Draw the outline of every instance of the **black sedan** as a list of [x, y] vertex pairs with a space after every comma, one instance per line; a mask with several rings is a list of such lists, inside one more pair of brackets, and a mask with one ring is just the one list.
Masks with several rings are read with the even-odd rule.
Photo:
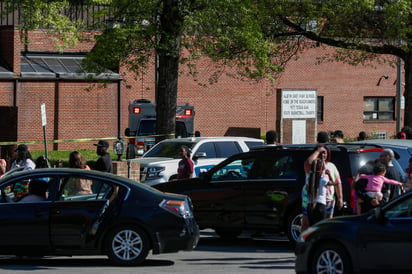
[[412, 192], [409, 192], [382, 207], [378, 207], [371, 211], [362, 215], [346, 217], [340, 217], [321, 222], [302, 232], [301, 237], [302, 241], [297, 244], [295, 252], [297, 256], [295, 267], [296, 273], [363, 273], [367, 272], [390, 273], [409, 273], [412, 269], [412, 261], [409, 254], [412, 249]]
[[125, 178], [102, 172], [77, 169], [40, 169], [16, 172], [10, 175], [3, 176], [0, 180], [1, 201], [0, 208], [0, 254], [23, 256], [68, 255], [107, 255], [114, 265], [137, 265], [144, 261], [151, 249], [153, 254], [192, 250], [199, 240], [199, 230], [192, 213], [191, 199], [183, 195], [167, 194]]

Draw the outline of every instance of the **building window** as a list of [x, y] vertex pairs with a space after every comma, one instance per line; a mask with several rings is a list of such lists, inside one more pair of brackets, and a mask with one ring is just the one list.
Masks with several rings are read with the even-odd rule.
[[324, 112], [324, 97], [322, 96], [317, 96], [317, 120], [318, 122], [321, 121], [325, 120], [323, 119], [324, 117], [323, 118]]
[[364, 107], [363, 120], [372, 120], [391, 121], [395, 120], [395, 97], [364, 97]]

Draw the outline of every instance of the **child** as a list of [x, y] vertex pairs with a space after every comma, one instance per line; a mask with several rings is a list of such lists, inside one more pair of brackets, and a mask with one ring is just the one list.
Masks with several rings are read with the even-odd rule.
[[331, 176], [329, 171], [325, 169], [325, 162], [321, 159], [315, 159], [312, 163], [310, 172], [306, 175], [306, 183], [304, 189], [306, 186], [307, 196], [307, 210], [306, 208], [309, 224], [310, 226], [326, 218], [326, 209], [327, 187], [331, 180]]
[[373, 169], [374, 173], [374, 175], [369, 175], [361, 174], [359, 178], [362, 179], [368, 179], [368, 182], [365, 189], [366, 193], [370, 198], [375, 199], [379, 202], [383, 199], [383, 195], [381, 191], [384, 183], [395, 185], [403, 186], [403, 183], [384, 177], [386, 173], [386, 168], [384, 164], [380, 162], [376, 162]]

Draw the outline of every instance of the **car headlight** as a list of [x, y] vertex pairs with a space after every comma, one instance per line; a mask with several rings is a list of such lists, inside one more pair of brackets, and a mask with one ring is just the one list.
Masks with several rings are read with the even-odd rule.
[[309, 227], [309, 228], [301, 232], [298, 240], [300, 242], [304, 242], [307, 238], [310, 235], [317, 230], [317, 227]]
[[146, 180], [155, 179], [161, 177], [162, 177], [161, 174], [165, 169], [165, 167], [157, 166], [150, 166], [152, 167], [147, 167], [146, 174]]

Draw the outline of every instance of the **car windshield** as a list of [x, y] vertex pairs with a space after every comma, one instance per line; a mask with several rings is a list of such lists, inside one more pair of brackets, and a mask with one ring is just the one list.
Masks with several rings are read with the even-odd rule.
[[153, 147], [142, 156], [143, 158], [148, 157], [164, 157], [173, 158], [177, 159], [180, 158], [179, 152], [179, 148], [183, 145], [186, 146], [191, 149], [194, 147], [195, 143], [191, 142], [185, 142], [181, 141], [183, 142], [163, 142], [159, 143]]

